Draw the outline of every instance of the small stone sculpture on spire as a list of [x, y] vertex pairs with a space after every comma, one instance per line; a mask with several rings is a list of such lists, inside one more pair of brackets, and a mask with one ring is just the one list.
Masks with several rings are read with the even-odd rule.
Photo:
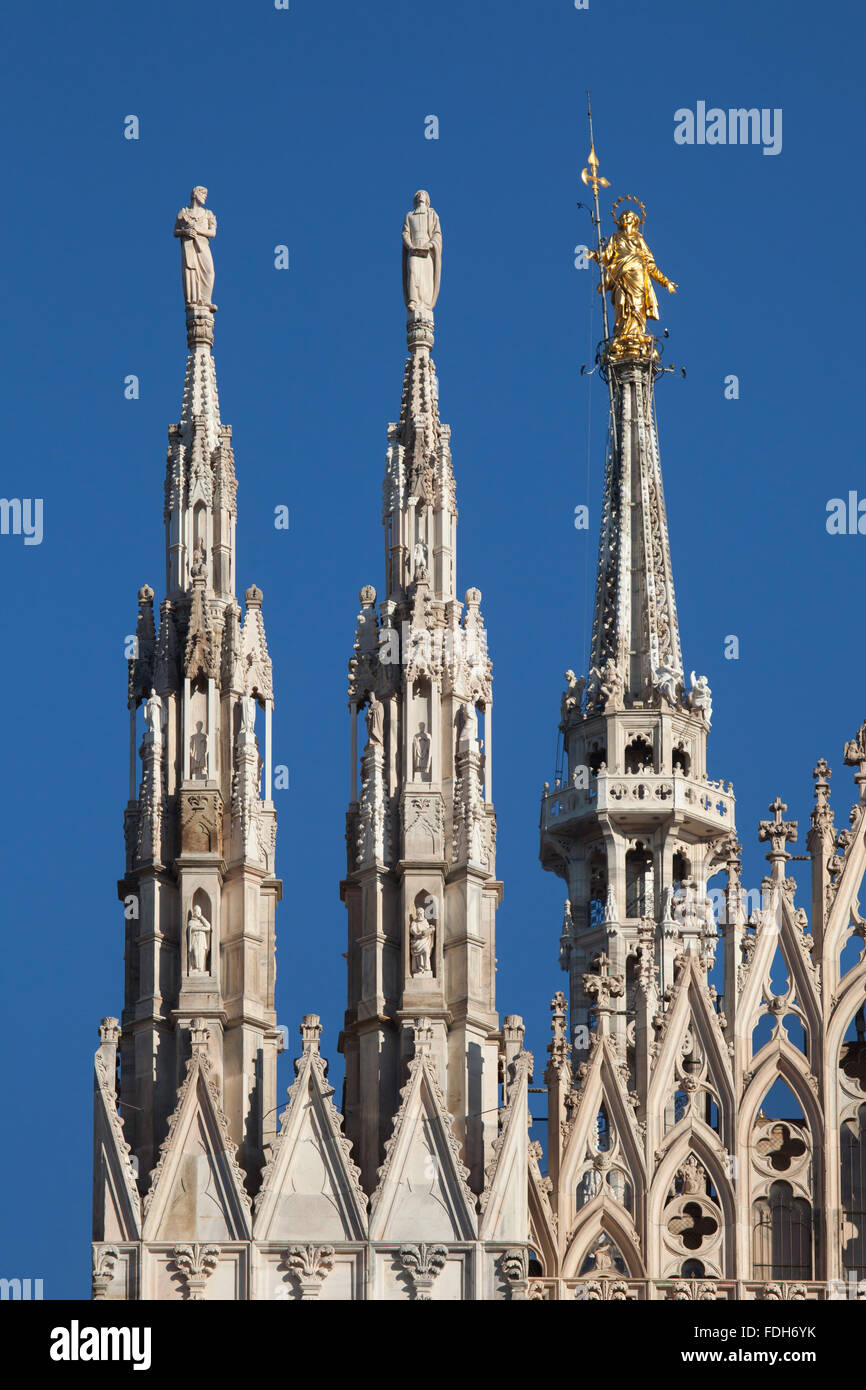
[[420, 189], [414, 196], [414, 208], [405, 217], [402, 233], [402, 262], [404, 298], [410, 317], [432, 320], [432, 312], [438, 297], [441, 273], [442, 247], [442, 234], [438, 215], [430, 205], [429, 193]]
[[215, 273], [209, 241], [216, 235], [217, 225], [215, 214], [204, 206], [208, 191], [204, 186], [197, 186], [192, 189], [189, 206], [181, 209], [177, 216], [173, 235], [181, 239], [182, 277], [184, 296], [187, 309], [201, 308], [213, 312], [217, 307], [212, 301]]

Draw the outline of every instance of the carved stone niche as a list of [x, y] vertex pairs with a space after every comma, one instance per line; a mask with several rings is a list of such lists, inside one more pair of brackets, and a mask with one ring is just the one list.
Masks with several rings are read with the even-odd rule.
[[202, 853], [214, 853], [221, 856], [223, 852], [222, 833], [223, 801], [218, 789], [192, 789], [180, 790], [181, 854]]
[[441, 859], [444, 855], [444, 820], [442, 798], [439, 793], [418, 794], [406, 793], [403, 800], [402, 817], [404, 832], [404, 858], [409, 859]]

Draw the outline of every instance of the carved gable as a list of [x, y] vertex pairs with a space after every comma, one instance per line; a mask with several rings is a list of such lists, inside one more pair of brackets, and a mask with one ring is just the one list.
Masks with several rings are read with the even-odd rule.
[[379, 1183], [371, 1203], [370, 1237], [378, 1241], [413, 1240], [421, 1230], [428, 1240], [468, 1240], [476, 1238], [475, 1201], [466, 1181], [467, 1171], [460, 1158], [458, 1146], [429, 1055], [416, 1057], [410, 1064], [408, 1083], [401, 1093], [402, 1102], [395, 1121], [393, 1134], [387, 1145], [385, 1162], [379, 1171]]
[[194, 1052], [187, 1065], [187, 1076], [179, 1092], [178, 1100], [145, 1203], [145, 1240], [235, 1241], [249, 1239], [251, 1201], [243, 1186], [243, 1175], [235, 1159], [236, 1147], [229, 1136], [227, 1119], [220, 1108], [217, 1087], [209, 1078], [210, 1062], [204, 1053]]
[[359, 1172], [351, 1158], [351, 1147], [342, 1132], [342, 1119], [333, 1104], [325, 1077], [325, 1063], [318, 1053], [310, 1050], [297, 1063], [298, 1075], [289, 1092], [290, 1098], [256, 1204], [254, 1230], [257, 1240], [294, 1242], [321, 1241], [352, 1241], [366, 1238], [367, 1226], [366, 1201], [360, 1187]]

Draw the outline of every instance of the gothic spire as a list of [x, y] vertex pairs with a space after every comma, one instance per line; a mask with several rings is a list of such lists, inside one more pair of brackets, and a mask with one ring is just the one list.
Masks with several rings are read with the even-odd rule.
[[[402, 227], [402, 263], [408, 347], [399, 420], [389, 426], [383, 509], [386, 545], [385, 596], [376, 612], [376, 590], [364, 585], [350, 670], [351, 799], [347, 821], [348, 873], [342, 889], [349, 913], [349, 990], [342, 1046], [346, 1056], [346, 1123], [367, 1192], [372, 1192], [398, 1102], [403, 1068], [415, 1045], [409, 1023], [420, 1016], [430, 1021], [431, 1061], [455, 1118], [455, 1130], [476, 1193], [481, 1190], [495, 1132], [498, 1025], [494, 997], [494, 916], [500, 890], [495, 878], [495, 822], [491, 785], [492, 717], [491, 671], [478, 589], [467, 589], [464, 606], [456, 597], [456, 505], [447, 426], [439, 418], [436, 376], [432, 360], [433, 314], [440, 283], [442, 231], [427, 194], [419, 191]], [[368, 737], [359, 760], [358, 716], [363, 709]]]

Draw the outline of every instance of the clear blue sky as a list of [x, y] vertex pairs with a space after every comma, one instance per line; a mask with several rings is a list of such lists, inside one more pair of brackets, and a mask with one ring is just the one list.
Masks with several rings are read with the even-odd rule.
[[[826, 501], [866, 486], [861, 435], [862, 284], [852, 242], [860, 235], [863, 12], [852, 4], [594, 0], [581, 12], [568, 0], [443, 0], [433, 5], [294, 0], [286, 13], [266, 1], [71, 5], [49, 1], [7, 12], [2, 43], [4, 496], [44, 498], [43, 544], [0, 535], [3, 606], [3, 1068], [2, 1275], [44, 1277], [46, 1297], [89, 1296], [91, 1061], [99, 1018], [122, 1009], [122, 910], [116, 899], [127, 775], [124, 636], [133, 629], [138, 586], [163, 587], [162, 489], [167, 427], [179, 414], [186, 346], [173, 219], [193, 183], [206, 182], [216, 217], [217, 364], [223, 419], [233, 424], [239, 482], [239, 587], [259, 583], [276, 678], [275, 761], [289, 764], [292, 787], [279, 800], [278, 1015], [295, 1041], [301, 1013], [320, 1012], [332, 1066], [345, 1002], [344, 824], [348, 785], [346, 673], [360, 584], [382, 584], [381, 487], [387, 422], [398, 414], [405, 343], [398, 233], [415, 188], [429, 188], [446, 236], [436, 347], [442, 417], [451, 424], [459, 507], [459, 587], [481, 587], [495, 671], [495, 787], [504, 900], [498, 919], [498, 1008], [524, 1014], [540, 1081], [556, 967], [563, 888], [537, 865], [539, 790], [553, 772], [563, 669], [585, 669], [604, 440], [604, 387], [578, 375], [601, 332], [591, 275], [574, 270], [572, 248], [591, 233], [577, 176], [585, 161], [584, 88], [592, 86], [599, 157], [616, 193], [637, 193], [649, 206], [648, 241], [681, 293], [662, 302], [669, 357], [689, 370], [657, 390], [661, 443], [685, 660], [709, 676], [715, 698], [710, 775], [734, 779], [748, 888], [764, 873], [755, 825], [778, 792], [806, 830], [815, 759], [829, 759], [840, 825], [854, 792], [839, 752], [864, 717], [861, 593], [866, 537], [826, 534]], [[674, 111], [699, 103], [783, 110], [783, 150], [676, 145]], [[574, 531], [574, 506], [592, 505], [590, 533]], [[273, 530], [273, 508], [291, 507], [291, 531]], [[291, 270], [273, 269], [273, 246], [290, 246]], [[740, 661], [723, 660], [725, 635], [740, 637]], [[140, 376], [140, 400], [123, 399], [126, 374]], [[126, 115], [140, 117], [140, 140], [122, 138]], [[724, 400], [725, 375], [739, 376], [740, 400]], [[439, 116], [439, 141], [424, 140], [426, 115]]]

